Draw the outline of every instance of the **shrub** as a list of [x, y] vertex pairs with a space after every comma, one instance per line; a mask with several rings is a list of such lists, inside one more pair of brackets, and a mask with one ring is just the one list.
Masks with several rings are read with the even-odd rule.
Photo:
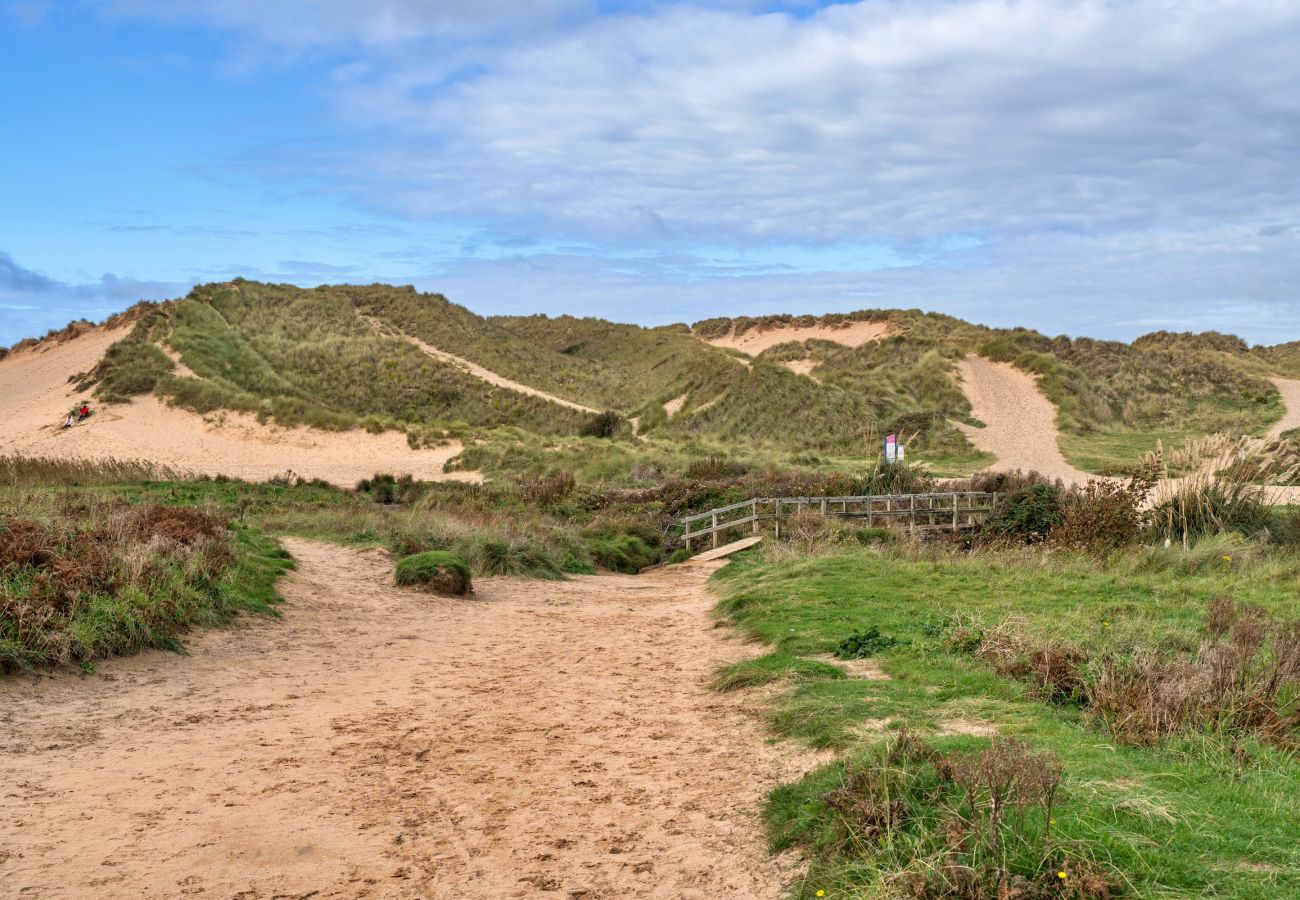
[[876, 624], [842, 639], [833, 654], [838, 658], [846, 660], [862, 659], [896, 646], [901, 643], [899, 639], [893, 636], [882, 634]]
[[1048, 483], [1036, 483], [1025, 486], [1000, 499], [997, 507], [984, 526], [988, 532], [1006, 538], [1015, 538], [1030, 543], [1045, 541], [1051, 531], [1063, 522], [1063, 508], [1061, 492], [1056, 486]]
[[[1099, 866], [1081, 857], [1077, 847], [1060, 847], [1053, 839], [1053, 817], [1058, 806], [1062, 773], [1060, 759], [1048, 752], [1035, 752], [1022, 742], [999, 738], [986, 750], [943, 753], [905, 732], [890, 745], [846, 766], [841, 785], [823, 798], [834, 816], [840, 853], [859, 854], [865, 850], [896, 855], [906, 895], [921, 899], [981, 900], [992, 897], [1041, 898], [1055, 897], [1110, 898], [1117, 886], [1113, 877]], [[1069, 874], [1065, 884], [1058, 874], [1062, 870]]]
[[658, 561], [660, 553], [636, 536], [627, 534], [615, 536], [597, 536], [586, 539], [586, 547], [593, 560], [601, 567], [612, 571], [629, 574], [634, 574]]
[[1146, 509], [1147, 498], [1161, 475], [1159, 470], [1148, 463], [1144, 465], [1125, 483], [1091, 479], [1083, 489], [1070, 492], [1067, 496], [1061, 523], [1051, 531], [1051, 540], [1062, 545], [1097, 550], [1115, 549], [1136, 542], [1140, 532], [1149, 523], [1149, 514]]
[[470, 569], [464, 560], [455, 553], [433, 550], [405, 557], [398, 562], [395, 571], [395, 581], [400, 586], [413, 586], [441, 594], [461, 596], [471, 592], [472, 586]]
[[583, 436], [602, 438], [610, 438], [616, 435], [621, 429], [624, 422], [623, 418], [613, 411], [606, 411], [594, 416], [581, 428], [580, 433]]

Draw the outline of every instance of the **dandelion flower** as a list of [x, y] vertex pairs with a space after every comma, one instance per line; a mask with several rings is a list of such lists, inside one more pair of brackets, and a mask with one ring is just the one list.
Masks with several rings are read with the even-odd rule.
[[1059, 871], [1057, 874], [1060, 879], [1064, 880], [1068, 877], [1066, 871]]
[[817, 898], [818, 897], [824, 897], [826, 892], [822, 889], [818, 889], [816, 893]]
[[1229, 555], [1225, 555], [1221, 558], [1227, 563], [1231, 563], [1233, 558]]

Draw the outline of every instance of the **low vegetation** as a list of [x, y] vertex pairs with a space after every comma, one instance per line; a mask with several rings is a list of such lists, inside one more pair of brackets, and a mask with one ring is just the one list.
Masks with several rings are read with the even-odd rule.
[[[1300, 563], [1287, 512], [1275, 509], [1261, 483], [1277, 476], [1281, 459], [1255, 448], [1242, 460], [1237, 443], [1223, 440], [1149, 456], [1131, 479], [1069, 489], [1030, 475], [987, 476], [979, 487], [1003, 492], [1004, 503], [979, 534], [956, 540], [903, 537], [864, 546], [844, 539], [847, 523], [827, 525], [745, 554], [719, 573], [719, 614], [772, 652], [719, 670], [715, 687], [729, 690], [769, 683], [780, 686], [769, 712], [774, 733], [837, 753], [837, 760], [772, 793], [765, 811], [775, 849], [804, 846], [813, 862], [794, 895], [950, 897], [1286, 896], [1300, 891], [1300, 867], [1292, 835], [1300, 825], [1300, 620], [1294, 598]], [[1158, 494], [1153, 485], [1172, 466], [1198, 472]], [[828, 662], [828, 657], [868, 661], [870, 678]]]
[[12, 671], [59, 663], [90, 665], [101, 657], [136, 652], [147, 647], [180, 650], [179, 636], [188, 628], [221, 625], [240, 612], [272, 613], [275, 577], [289, 564], [284, 553], [262, 534], [192, 508], [147, 503], [138, 505], [82, 493], [8, 495], [0, 522], [0, 670]]
[[395, 583], [400, 586], [418, 587], [439, 594], [462, 596], [472, 591], [471, 571], [465, 561], [456, 554], [446, 551], [426, 551], [399, 559], [395, 569]]

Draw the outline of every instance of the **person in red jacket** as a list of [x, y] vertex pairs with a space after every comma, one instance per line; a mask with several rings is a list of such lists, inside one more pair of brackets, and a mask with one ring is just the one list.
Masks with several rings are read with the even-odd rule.
[[82, 421], [90, 415], [90, 409], [87, 403], [83, 403], [78, 414], [78, 421]]

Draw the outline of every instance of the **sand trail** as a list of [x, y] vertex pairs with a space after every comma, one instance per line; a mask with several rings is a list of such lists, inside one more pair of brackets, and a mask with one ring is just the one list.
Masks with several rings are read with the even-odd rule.
[[[165, 404], [150, 394], [124, 404], [102, 405], [91, 400], [91, 391], [77, 392], [69, 377], [89, 372], [112, 344], [129, 333], [130, 327], [117, 329], [98, 328], [61, 344], [42, 344], [13, 353], [0, 362], [0, 453], [59, 457], [145, 459], [197, 474], [221, 475], [260, 481], [291, 469], [305, 478], [320, 478], [345, 487], [378, 472], [409, 473], [426, 480], [482, 480], [479, 472], [444, 472], [445, 464], [461, 452], [461, 445], [452, 441], [442, 447], [412, 450], [401, 433], [371, 434], [361, 430], [334, 432], [301, 427], [285, 428], [260, 423], [250, 414], [224, 412], [203, 416]], [[58, 427], [67, 411], [89, 399], [97, 413], [81, 425], [65, 430]]]
[[1271, 427], [1267, 435], [1269, 439], [1278, 437], [1283, 433], [1293, 429], [1300, 428], [1300, 379], [1272, 378], [1272, 382], [1277, 388], [1281, 395], [1285, 411], [1281, 419]]
[[474, 600], [446, 600], [390, 587], [391, 566], [385, 555], [296, 540], [287, 542], [301, 567], [284, 582], [283, 620], [246, 619], [235, 629], [203, 633], [190, 641], [191, 657], [154, 653], [103, 663], [97, 676], [58, 675], [0, 681], [0, 778], [6, 791], [0, 821], [0, 878], [7, 896], [41, 898], [283, 897], [506, 898], [777, 898], [792, 874], [766, 853], [757, 811], [765, 790], [809, 764], [791, 748], [766, 746], [758, 719], [703, 686], [714, 663], [746, 653], [710, 624], [704, 580], [717, 564], [668, 568], [644, 575], [584, 577], [561, 583], [488, 578]]
[[599, 410], [571, 401], [501, 376], [469, 360], [437, 348], [413, 336], [399, 330], [376, 318], [357, 314], [375, 330], [382, 334], [406, 340], [430, 357], [455, 366], [465, 372], [487, 383], [526, 395], [533, 396], [564, 407], [586, 413], [600, 414]]
[[1057, 441], [1056, 408], [1040, 391], [1033, 376], [1006, 363], [993, 362], [977, 356], [967, 356], [959, 364], [963, 390], [971, 404], [973, 416], [985, 424], [983, 428], [956, 423], [979, 450], [997, 455], [996, 463], [989, 467], [1004, 470], [1036, 471], [1052, 479], [1061, 479], [1067, 483], [1084, 483], [1093, 476], [1070, 465], [1060, 452]]

